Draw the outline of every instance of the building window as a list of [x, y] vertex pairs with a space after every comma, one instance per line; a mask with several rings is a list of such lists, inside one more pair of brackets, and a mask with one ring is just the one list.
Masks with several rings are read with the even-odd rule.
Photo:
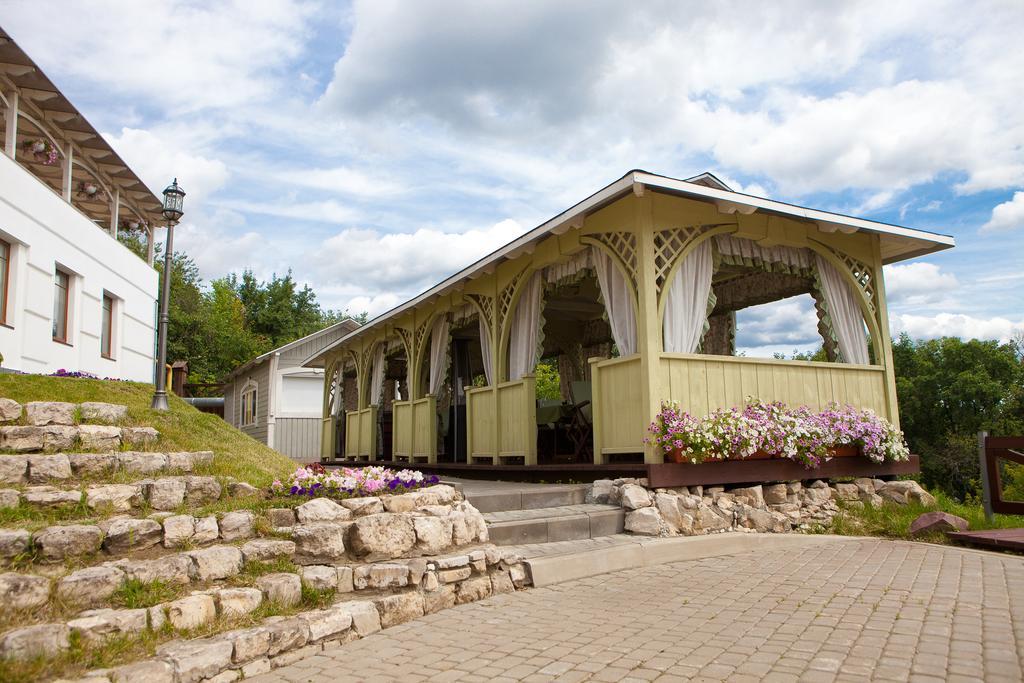
[[256, 420], [257, 387], [255, 383], [250, 382], [245, 387], [241, 395], [241, 426], [249, 426], [255, 424]]
[[0, 324], [7, 324], [8, 318], [7, 313], [9, 285], [11, 246], [8, 242], [0, 239]]
[[113, 331], [114, 307], [114, 299], [108, 294], [104, 293], [102, 300], [101, 343], [101, 354], [104, 358], [113, 359], [112, 347]]
[[68, 319], [70, 284], [70, 275], [58, 269], [55, 273], [54, 284], [53, 328], [52, 337], [56, 342], [68, 343]]

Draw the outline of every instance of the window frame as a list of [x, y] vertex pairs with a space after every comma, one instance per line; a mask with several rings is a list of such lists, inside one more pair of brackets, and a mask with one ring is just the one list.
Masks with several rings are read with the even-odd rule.
[[8, 320], [8, 303], [10, 291], [10, 276], [12, 263], [13, 247], [11, 243], [6, 239], [0, 238], [0, 251], [3, 255], [0, 258], [4, 264], [2, 278], [0, 278], [0, 286], [2, 286], [2, 297], [0, 297], [0, 325], [9, 325]]
[[[101, 320], [100, 343], [100, 354], [102, 358], [109, 360], [116, 360], [113, 352], [114, 348], [114, 320], [117, 302], [116, 298], [108, 292], [104, 291], [101, 298]], [[104, 350], [104, 341], [106, 341], [106, 350]], [[109, 310], [107, 305], [109, 301]]]
[[[58, 266], [55, 268], [54, 277], [54, 314], [52, 340], [55, 342], [67, 345], [71, 345], [68, 339], [69, 313], [71, 302], [72, 274]], [[57, 289], [59, 285], [57, 281], [60, 276], [64, 277], [63, 318], [62, 322], [63, 332], [63, 337], [57, 337]]]
[[240, 397], [240, 419], [239, 424], [243, 427], [249, 427], [257, 424], [257, 413], [258, 385], [250, 379], [243, 387]]

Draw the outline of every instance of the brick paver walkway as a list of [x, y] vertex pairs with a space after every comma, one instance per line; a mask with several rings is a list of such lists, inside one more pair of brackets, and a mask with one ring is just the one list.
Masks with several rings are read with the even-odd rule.
[[811, 545], [804, 549], [753, 553], [625, 571], [497, 597], [444, 611], [325, 652], [258, 678], [262, 681], [456, 681], [643, 681], [722, 680], [737, 681], [940, 681], [1021, 681], [1024, 646], [1024, 562], [1023, 558], [917, 544], [866, 539]]

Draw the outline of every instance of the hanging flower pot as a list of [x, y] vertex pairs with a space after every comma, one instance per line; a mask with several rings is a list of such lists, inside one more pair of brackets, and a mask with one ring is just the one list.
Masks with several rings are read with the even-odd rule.
[[30, 143], [30, 148], [33, 153], [43, 153], [46, 149], [46, 145], [42, 140], [37, 140]]
[[86, 181], [78, 183], [78, 190], [77, 192], [78, 196], [87, 199], [99, 199], [102, 195], [102, 194], [98, 185], [92, 182]]
[[27, 154], [31, 155], [36, 162], [46, 165], [53, 165], [59, 160], [59, 154], [55, 146], [47, 140], [41, 139], [26, 141], [23, 147]]
[[665, 462], [670, 463], [684, 463], [689, 462], [685, 455], [682, 448], [675, 448], [665, 453]]

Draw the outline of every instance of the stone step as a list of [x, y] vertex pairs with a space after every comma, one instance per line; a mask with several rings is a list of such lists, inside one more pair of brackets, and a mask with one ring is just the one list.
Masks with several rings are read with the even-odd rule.
[[558, 542], [607, 536], [622, 533], [624, 526], [624, 512], [619, 506], [595, 504], [574, 504], [564, 506], [492, 512], [483, 514], [488, 527], [490, 541], [498, 545], [511, 545]]
[[214, 456], [213, 451], [179, 452], [108, 451], [96, 453], [0, 454], [0, 484], [41, 484], [66, 482], [77, 482], [84, 478], [101, 479], [117, 472], [138, 475], [150, 475], [172, 472], [190, 473], [208, 466], [212, 463]]
[[525, 487], [518, 489], [511, 487], [504, 487], [491, 490], [484, 489], [479, 491], [469, 490], [465, 494], [468, 501], [483, 513], [569, 506], [584, 503], [589, 485], [583, 484], [572, 484], [568, 485], [550, 485], [542, 487]]

